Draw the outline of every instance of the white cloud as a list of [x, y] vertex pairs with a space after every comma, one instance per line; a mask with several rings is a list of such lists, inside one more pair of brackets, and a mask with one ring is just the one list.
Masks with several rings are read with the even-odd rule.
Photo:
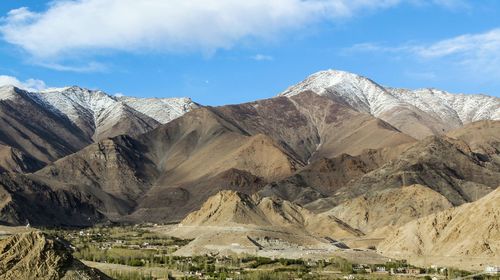
[[57, 0], [52, 2], [47, 10], [39, 13], [23, 8], [10, 11], [4, 19], [4, 24], [0, 27], [0, 31], [7, 42], [19, 46], [35, 57], [42, 59], [52, 59], [82, 51], [91, 52], [106, 50], [134, 51], [149, 50], [168, 51], [199, 51], [210, 53], [222, 48], [230, 48], [242, 40], [249, 38], [256, 39], [271, 39], [284, 32], [298, 29], [318, 21], [350, 17], [363, 10], [371, 10], [393, 6], [404, 0], [256, 0], [246, 1], [224, 0], [68, 0]]
[[34, 64], [50, 69], [58, 71], [71, 72], [83, 73], [92, 72], [105, 72], [107, 69], [106, 65], [96, 62], [90, 62], [86, 64], [82, 65], [67, 65], [59, 63], [51, 62], [45, 62], [41, 61], [39, 62], [35, 62]]
[[475, 34], [467, 34], [439, 41], [432, 44], [416, 46], [411, 49], [414, 55], [425, 60], [433, 61], [438, 59], [451, 62], [456, 66], [467, 72], [471, 75], [482, 75], [483, 79], [489, 77], [489, 79], [498, 79], [500, 76], [500, 28], [483, 33]]
[[0, 86], [11, 85], [25, 90], [32, 91], [39, 91], [47, 88], [47, 87], [44, 81], [36, 79], [28, 79], [24, 82], [19, 80], [15, 77], [4, 75], [0, 75]]
[[417, 58], [422, 62], [433, 62], [437, 60], [459, 66], [468, 71], [492, 75], [496, 77], [500, 76], [500, 27], [483, 33], [471, 34], [466, 34], [426, 44], [417, 42], [403, 44], [399, 46], [387, 46], [382, 44], [372, 43], [365, 43], [357, 44], [346, 50], [348, 52], [375, 52], [399, 54], [405, 54], [410, 57]]
[[483, 33], [477, 34], [467, 34], [439, 41], [429, 45], [419, 46], [412, 49], [420, 56], [426, 58], [433, 58], [457, 55], [470, 59], [477, 58], [493, 57], [500, 58], [500, 28]]
[[274, 60], [274, 57], [273, 57], [269, 55], [259, 54], [257, 54], [251, 57], [251, 59], [258, 61], [270, 61]]

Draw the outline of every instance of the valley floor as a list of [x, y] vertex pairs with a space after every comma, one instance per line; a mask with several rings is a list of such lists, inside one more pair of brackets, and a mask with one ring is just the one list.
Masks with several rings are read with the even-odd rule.
[[[439, 258], [423, 260], [421, 268], [411, 265], [405, 260], [397, 260], [385, 258], [370, 250], [342, 249], [314, 250], [285, 243], [280, 243], [276, 240], [267, 240], [275, 248], [252, 248], [253, 253], [247, 250], [234, 254], [227, 254], [210, 252], [196, 256], [187, 254], [185, 248], [192, 248], [193, 238], [184, 239], [166, 234], [177, 227], [171, 226], [146, 226], [97, 227], [78, 230], [45, 230], [50, 234], [58, 236], [68, 241], [75, 257], [83, 261], [85, 265], [100, 270], [112, 278], [125, 280], [136, 279], [430, 279], [454, 279], [458, 277], [466, 277], [473, 274], [472, 272], [430, 265], [439, 263]], [[25, 227], [0, 227], [0, 237], [33, 230]], [[228, 236], [233, 238], [238, 234], [248, 240], [248, 236], [256, 234], [246, 229], [234, 228]], [[217, 240], [220, 244], [221, 239], [231, 243], [227, 247], [238, 247], [235, 240], [226, 237]], [[498, 279], [497, 276], [482, 275], [480, 279]], [[210, 245], [221, 252], [229, 252], [218, 245]], [[200, 234], [210, 232], [207, 228], [200, 228]], [[467, 260], [463, 259], [463, 264], [468, 264]], [[478, 265], [477, 270], [485, 270]], [[368, 242], [360, 239], [359, 243]], [[263, 240], [258, 241], [263, 245]]]

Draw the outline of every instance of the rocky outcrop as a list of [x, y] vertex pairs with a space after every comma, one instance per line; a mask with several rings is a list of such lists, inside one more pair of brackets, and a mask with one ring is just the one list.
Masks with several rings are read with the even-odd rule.
[[337, 238], [345, 237], [362, 236], [361, 232], [350, 227], [332, 215], [324, 214], [319, 215], [288, 201], [273, 199], [269, 197], [259, 198], [232, 191], [221, 191], [207, 200], [203, 205], [200, 210], [190, 213], [181, 223], [182, 226], [208, 226], [227, 227], [240, 225], [264, 228], [273, 228], [279, 230], [283, 230], [293, 233], [301, 232], [305, 234], [324, 237], [329, 236]]
[[111, 279], [100, 271], [88, 267], [79, 261], [73, 258], [69, 246], [57, 238], [49, 236], [41, 232], [35, 231], [18, 234], [0, 241], [0, 278], [8, 280], [18, 279], [63, 280], [78, 280]]
[[4, 145], [0, 145], [0, 173], [9, 172], [23, 173], [32, 172], [40, 169], [45, 166], [45, 163], [17, 149]]
[[345, 202], [328, 211], [328, 213], [342, 220], [354, 228], [358, 229], [367, 234], [384, 227], [397, 227], [405, 224], [413, 220], [453, 207], [453, 206], [444, 196], [429, 188], [421, 185], [413, 185], [411, 186], [405, 186], [401, 188], [389, 189], [380, 192], [368, 193], [354, 199]]
[[397, 257], [412, 256], [440, 256], [446, 260], [448, 256], [451, 263], [455, 257], [485, 257], [498, 258], [500, 253], [500, 188], [499, 188], [477, 201], [430, 215], [405, 224], [386, 237], [384, 241], [377, 247], [384, 255]]

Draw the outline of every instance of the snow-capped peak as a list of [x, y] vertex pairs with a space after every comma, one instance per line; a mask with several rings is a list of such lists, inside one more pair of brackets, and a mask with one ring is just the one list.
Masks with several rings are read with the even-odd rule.
[[347, 86], [351, 87], [353, 93], [356, 94], [361, 89], [356, 86], [368, 84], [383, 90], [383, 88], [369, 79], [365, 77], [352, 73], [344, 71], [330, 69], [328, 70], [320, 71], [313, 74], [308, 77], [303, 81], [296, 85], [290, 87], [279, 95], [286, 96], [292, 96], [306, 90], [311, 90], [321, 95], [326, 94], [327, 89], [338, 87]]
[[[135, 110], [161, 123], [166, 123], [180, 116], [190, 110], [198, 106], [188, 98], [145, 98], [123, 97], [112, 96], [100, 90], [91, 90], [75, 86], [69, 87], [49, 89], [40, 92], [40, 95], [48, 102], [58, 109], [62, 111], [73, 120], [81, 116], [82, 110], [88, 112], [83, 115], [90, 113], [97, 119], [100, 115], [113, 109], [118, 113], [124, 110], [130, 109]], [[109, 117], [120, 117], [116, 116], [105, 114]]]
[[91, 137], [96, 140], [106, 137], [117, 135], [117, 133], [125, 133], [136, 134], [145, 132], [163, 123], [166, 123], [199, 106], [188, 98], [137, 98], [112, 96], [100, 90], [92, 90], [74, 86], [70, 87], [56, 88], [48, 89], [34, 93], [30, 93], [38, 100], [46, 105], [51, 110], [66, 116], [75, 124]]
[[359, 111], [369, 113], [375, 116], [381, 115], [384, 111], [392, 109], [395, 106], [404, 106], [390, 93], [383, 87], [368, 78], [355, 74], [343, 71], [335, 70], [328, 70], [318, 72], [310, 76], [298, 84], [289, 88], [279, 95], [286, 96], [292, 96], [307, 90], [312, 91], [320, 95], [324, 95], [336, 100], [347, 104]]
[[[315, 73], [296, 85], [289, 88], [279, 95], [290, 97], [305, 91], [312, 91], [320, 95], [326, 96], [336, 101], [347, 104], [359, 111], [369, 113], [386, 121], [401, 129], [404, 125], [409, 126], [405, 121], [409, 118], [413, 121], [422, 123], [432, 131], [441, 131], [461, 126], [470, 122], [488, 119], [495, 120], [500, 120], [500, 98], [485, 95], [453, 94], [445, 91], [434, 89], [424, 89], [412, 90], [384, 87], [365, 77], [344, 71], [332, 70], [327, 70]], [[405, 132], [413, 136], [420, 137], [421, 133], [414, 133], [407, 127]]]
[[117, 97], [117, 99], [123, 102], [132, 108], [152, 118], [161, 123], [166, 123], [172, 120], [181, 116], [187, 112], [198, 107], [200, 107], [189, 98], [142, 98], [128, 97], [122, 96], [124, 97]]
[[8, 100], [13, 98], [16, 96], [15, 87], [10, 85], [0, 86], [0, 100]]

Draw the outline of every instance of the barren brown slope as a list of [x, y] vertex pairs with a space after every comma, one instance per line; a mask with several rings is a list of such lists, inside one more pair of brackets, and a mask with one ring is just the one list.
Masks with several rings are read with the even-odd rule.
[[167, 234], [175, 236], [194, 239], [192, 242], [176, 251], [176, 255], [189, 255], [212, 254], [229, 255], [246, 253], [265, 256], [271, 256], [293, 258], [303, 258], [304, 253], [313, 258], [319, 255], [331, 256], [340, 249], [333, 244], [337, 239], [359, 237], [362, 233], [351, 228], [341, 221], [330, 215], [317, 215], [295, 204], [278, 199], [253, 197], [233, 191], [221, 191], [207, 200], [199, 210], [191, 213], [176, 227], [169, 230]]
[[31, 232], [18, 234], [10, 237], [5, 240], [0, 241], [0, 278], [8, 280], [21, 279], [29, 279], [52, 280], [61, 279], [66, 280], [111, 279], [100, 271], [88, 267], [72, 257], [70, 249], [67, 245], [57, 239], [40, 232], [34, 231]]
[[23, 152], [11, 147], [0, 144], [0, 173], [9, 172], [15, 172], [19, 173], [32, 172], [41, 169], [46, 164]]
[[314, 211], [324, 211], [332, 208], [332, 204], [326, 198], [334, 194], [340, 189], [349, 183], [382, 166], [391, 160], [395, 159], [411, 145], [411, 142], [394, 147], [378, 149], [369, 149], [356, 156], [352, 156], [347, 154], [342, 154], [333, 158], [323, 158], [315, 161], [297, 171], [291, 176], [281, 180], [273, 182], [267, 185], [259, 194], [263, 196], [276, 196], [305, 206], [309, 209], [314, 209]]
[[73, 190], [53, 189], [53, 187], [30, 179], [24, 175], [20, 174], [12, 174], [6, 173], [0, 175], [0, 224], [16, 226], [29, 224], [40, 226], [86, 226], [105, 221], [104, 216], [94, 208], [95, 201], [90, 201], [88, 196], [77, 190]]
[[163, 128], [135, 139], [124, 136], [102, 141], [90, 146], [75, 154], [64, 158], [36, 173], [37, 178], [50, 184], [73, 186], [83, 192], [91, 194], [97, 203], [97, 207], [113, 219], [118, 219], [138, 211], [126, 219], [150, 220], [155, 221], [166, 218], [180, 219], [187, 213], [199, 207], [204, 200], [222, 187], [239, 188], [240, 183], [238, 177], [245, 181], [250, 175], [248, 192], [253, 192], [261, 179], [271, 180], [291, 174], [300, 163], [289, 155], [271, 139], [263, 135], [250, 136], [243, 134], [207, 109], [202, 108], [168, 124]]
[[329, 215], [317, 215], [297, 205], [287, 201], [267, 197], [263, 198], [251, 197], [244, 194], [232, 191], [221, 191], [207, 200], [203, 205], [200, 210], [190, 213], [181, 223], [181, 227], [190, 226], [205, 226], [228, 227], [240, 225], [248, 227], [268, 228], [287, 231], [291, 233], [297, 233], [308, 234], [321, 237], [328, 236], [338, 238], [360, 236], [361, 232], [353, 229], [346, 225], [336, 218]]
[[481, 121], [474, 122], [467, 124], [460, 128], [451, 131], [447, 133], [447, 136], [465, 141], [471, 146], [471, 149], [479, 151], [481, 147], [485, 142], [487, 143], [498, 144], [500, 141], [500, 120], [485, 120]]
[[[489, 154], [474, 152], [464, 141], [443, 136], [433, 136], [417, 142], [404, 144], [391, 148], [367, 151], [355, 157], [345, 155], [330, 159], [325, 159], [314, 162], [300, 170], [288, 178], [268, 184], [260, 193], [265, 196], [276, 196], [299, 203], [309, 209], [316, 211], [326, 211], [341, 203], [370, 192], [376, 192], [389, 188], [396, 188], [407, 185], [420, 184], [428, 187], [442, 194], [451, 202], [456, 205], [475, 200], [488, 193], [500, 183], [500, 165], [496, 159], [500, 154], [497, 149], [489, 149]], [[491, 132], [483, 133], [481, 138], [476, 136], [475, 142], [487, 147], [495, 143], [496, 127], [492, 126]], [[467, 134], [474, 135], [475, 127], [467, 129]]]
[[455, 257], [459, 256], [466, 257], [483, 257], [498, 258], [500, 253], [500, 187], [499, 188], [477, 201], [427, 216], [411, 222], [401, 227], [387, 237], [378, 247], [384, 255], [400, 257], [405, 256], [441, 256], [443, 262], [453, 262]]
[[[207, 198], [222, 189], [232, 189], [241, 191], [245, 193], [252, 193], [262, 186], [260, 182], [275, 180], [290, 175], [303, 163], [272, 139], [263, 134], [249, 135], [233, 124], [214, 113], [212, 108], [202, 108], [189, 113], [151, 133], [140, 136], [148, 147], [153, 147], [152, 156], [161, 172], [154, 182], [153, 186], [140, 200], [132, 219], [140, 219], [144, 217], [151, 219], [167, 219], [180, 220], [188, 213], [199, 208]], [[234, 181], [234, 175], [248, 182], [252, 181], [259, 184], [247, 184], [246, 189], [242, 189], [238, 180]], [[245, 179], [250, 177], [254, 177], [254, 179]]]
[[326, 212], [342, 220], [354, 228], [358, 229], [367, 234], [386, 226], [400, 226], [418, 218], [453, 207], [451, 203], [443, 196], [427, 187], [419, 185], [412, 185], [394, 189], [390, 189], [378, 192], [369, 193], [343, 203]]
[[14, 148], [41, 161], [46, 163], [77, 151], [92, 142], [90, 138], [86, 136], [84, 132], [75, 125], [65, 116], [49, 109], [38, 99], [32, 94], [14, 87], [0, 87], [0, 143]]
[[225, 106], [214, 108], [217, 113], [226, 119], [230, 120], [247, 133], [253, 135], [261, 133], [267, 135], [278, 142], [295, 154], [304, 162], [311, 162], [318, 159], [334, 157], [343, 153], [356, 155], [367, 149], [374, 149], [394, 146], [399, 144], [411, 142], [415, 140], [386, 123], [367, 114], [357, 112], [350, 107], [311, 92], [305, 92], [290, 98], [280, 97], [236, 105]]
[[111, 218], [115, 218], [127, 215], [136, 207], [137, 201], [151, 186], [154, 179], [159, 173], [155, 164], [147, 155], [148, 147], [128, 136], [120, 136], [113, 139], [104, 140], [83, 149], [79, 152], [59, 160], [30, 176], [33, 179], [49, 185], [54, 189], [61, 189], [69, 191], [82, 193], [89, 196], [97, 208]]
[[368, 192], [380, 191], [380, 190], [414, 184], [420, 184], [428, 187], [438, 192], [444, 196], [454, 205], [459, 205], [463, 203], [472, 201], [492, 191], [500, 182], [500, 173], [494, 162], [479, 156], [470, 150], [469, 146], [463, 141], [445, 137], [431, 136], [413, 145], [405, 151], [397, 158], [351, 182], [336, 192], [332, 197], [337, 203], [342, 202]]
[[[489, 120], [485, 121], [481, 121], [470, 123], [458, 129], [457, 129], [446, 134], [452, 138], [459, 139], [467, 143], [470, 147], [472, 151], [476, 153], [480, 157], [485, 158], [485, 161], [493, 161], [497, 167], [500, 167], [500, 121], [494, 121]], [[492, 164], [491, 168], [495, 168]]]
[[135, 210], [127, 219], [134, 221], [144, 219], [155, 221], [180, 221], [190, 212], [198, 209], [205, 201], [209, 197], [222, 190], [233, 190], [247, 194], [252, 194], [260, 190], [266, 184], [265, 180], [250, 173], [242, 170], [232, 168], [209, 178], [204, 178], [183, 184], [177, 187], [167, 188], [157, 187], [152, 189], [140, 200], [140, 204], [135, 209]]

